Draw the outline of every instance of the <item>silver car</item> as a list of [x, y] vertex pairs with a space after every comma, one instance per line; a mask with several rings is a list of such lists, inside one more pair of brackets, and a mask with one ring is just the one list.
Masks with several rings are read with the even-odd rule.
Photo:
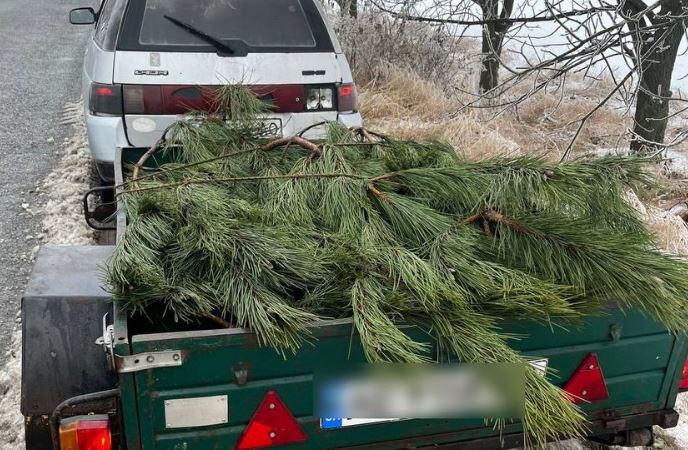
[[[70, 22], [74, 24], [96, 24], [85, 55], [83, 75], [83, 96], [90, 149], [101, 179], [109, 183], [113, 178], [113, 164], [116, 148], [149, 148], [176, 118], [189, 110], [208, 107], [208, 87], [230, 84], [248, 84], [256, 94], [272, 104], [274, 112], [264, 119], [269, 129], [276, 135], [291, 135], [320, 122], [337, 120], [348, 126], [360, 126], [362, 122], [358, 109], [357, 94], [348, 62], [318, 0], [104, 0], [99, 12], [89, 7], [71, 10]], [[315, 127], [309, 131], [312, 135], [323, 132]]]

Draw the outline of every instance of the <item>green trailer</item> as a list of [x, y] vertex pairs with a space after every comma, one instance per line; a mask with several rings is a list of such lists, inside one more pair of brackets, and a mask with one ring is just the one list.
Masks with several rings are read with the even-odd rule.
[[[129, 318], [120, 313], [100, 286], [99, 269], [113, 249], [108, 246], [45, 248], [40, 251], [23, 303], [23, 354], [22, 411], [26, 418], [27, 449], [59, 449], [61, 429], [64, 449], [186, 450], [252, 448], [339, 449], [492, 449], [517, 447], [523, 445], [520, 423], [510, 423], [501, 431], [486, 425], [482, 419], [418, 419], [365, 422], [340, 418], [321, 418], [314, 414], [313, 374], [321, 370], [365, 362], [350, 320], [336, 320], [313, 323], [314, 342], [285, 359], [271, 349], [259, 346], [254, 334], [243, 328], [223, 328], [211, 321], [183, 327]], [[532, 359], [550, 381], [585, 399], [595, 389], [604, 391], [580, 405], [589, 419], [589, 434], [594, 440], [621, 445], [642, 445], [652, 441], [652, 426], [674, 427], [679, 415], [673, 410], [688, 351], [686, 338], [670, 334], [663, 326], [637, 310], [624, 310], [611, 305], [601, 315], [580, 322], [544, 325], [523, 319], [503, 322], [504, 331], [520, 337], [512, 341], [513, 348]], [[134, 151], [119, 156], [122, 163], [116, 166], [117, 178], [123, 180], [122, 167], [142, 154]], [[408, 326], [409, 335], [433, 345], [430, 337], [420, 329]], [[116, 231], [119, 235], [126, 225], [126, 217], [118, 216]]]

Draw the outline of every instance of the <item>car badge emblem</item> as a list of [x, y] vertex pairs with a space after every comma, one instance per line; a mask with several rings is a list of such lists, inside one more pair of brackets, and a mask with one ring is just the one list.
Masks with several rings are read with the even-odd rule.
[[169, 72], [166, 70], [138, 70], [138, 69], [134, 71], [134, 75], [155, 76], [168, 76]]

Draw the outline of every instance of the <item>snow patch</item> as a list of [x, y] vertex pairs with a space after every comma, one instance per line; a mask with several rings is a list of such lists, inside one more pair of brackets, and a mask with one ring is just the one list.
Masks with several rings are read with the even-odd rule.
[[81, 102], [67, 104], [62, 123], [71, 125], [73, 129], [73, 135], [64, 141], [62, 152], [62, 158], [55, 170], [49, 174], [39, 189], [48, 194], [49, 199], [42, 210], [43, 216], [42, 226], [48, 243], [52, 245], [83, 245], [92, 244], [94, 240], [94, 231], [88, 227], [83, 219], [82, 202], [82, 197], [89, 188], [91, 161], [89, 152], [83, 113], [83, 106]]
[[25, 448], [23, 424], [23, 417], [19, 409], [21, 384], [21, 331], [19, 330], [13, 334], [5, 365], [0, 372], [0, 449], [5, 450]]
[[680, 176], [685, 177], [688, 173], [688, 156], [683, 152], [671, 149], [667, 149], [664, 154], [670, 171], [669, 174], [675, 176]]
[[660, 431], [661, 435], [666, 436], [669, 445], [666, 447], [679, 450], [688, 449], [688, 393], [684, 393], [678, 395], [674, 409], [679, 413], [679, 421], [676, 427]]

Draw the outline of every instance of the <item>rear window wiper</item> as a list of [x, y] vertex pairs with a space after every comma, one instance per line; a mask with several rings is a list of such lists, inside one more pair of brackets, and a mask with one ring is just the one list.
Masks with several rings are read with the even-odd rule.
[[234, 54], [235, 52], [232, 48], [217, 38], [186, 23], [168, 15], [164, 15], [164, 18], [183, 29], [203, 40], [213, 46], [216, 50], [222, 54]]

